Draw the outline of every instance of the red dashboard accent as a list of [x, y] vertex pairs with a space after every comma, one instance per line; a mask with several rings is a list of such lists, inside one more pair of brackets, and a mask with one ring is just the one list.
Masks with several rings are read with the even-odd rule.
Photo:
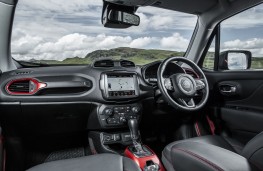
[[166, 171], [164, 167], [159, 159], [155, 153], [147, 146], [146, 146], [152, 153], [153, 155], [145, 157], [143, 157], [139, 158], [134, 155], [128, 148], [128, 146], [126, 149], [124, 153], [125, 156], [131, 159], [136, 163], [137, 163], [142, 170], [143, 170], [146, 164], [146, 161], [152, 160], [154, 163], [158, 164], [160, 168], [159, 171]]
[[[45, 83], [40, 82], [36, 79], [32, 78], [23, 78], [19, 79], [16, 79], [11, 81], [7, 83], [6, 88], [7, 93], [11, 95], [32, 95], [36, 93], [41, 89], [47, 86], [47, 84]], [[31, 81], [34, 85], [34, 89], [32, 91], [26, 92], [18, 92], [12, 91], [8, 88], [10, 88], [10, 84], [11, 85], [14, 83], [21, 82], [23, 81]]]
[[195, 74], [195, 76], [198, 80], [200, 78], [198, 74], [192, 69], [188, 68], [183, 68], [187, 74], [192, 73], [194, 76]]

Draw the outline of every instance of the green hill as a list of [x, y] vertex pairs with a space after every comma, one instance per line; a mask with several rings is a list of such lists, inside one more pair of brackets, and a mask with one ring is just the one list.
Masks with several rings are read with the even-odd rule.
[[[128, 60], [135, 62], [137, 65], [141, 65], [149, 63], [153, 61], [162, 60], [168, 57], [175, 56], [183, 56], [184, 52], [169, 51], [165, 50], [149, 49], [143, 49], [124, 47], [118, 47], [120, 48], [116, 48], [107, 50], [97, 50], [87, 54], [85, 57], [79, 57], [67, 58], [62, 61], [52, 60], [29, 60], [32, 62], [38, 63], [53, 64], [57, 65], [62, 64], [60, 65], [75, 64], [91, 64], [94, 60], [102, 58], [109, 58], [117, 60], [121, 59]], [[212, 69], [214, 64], [214, 53], [212, 52], [208, 52], [204, 61], [204, 65], [202, 65], [206, 68]], [[253, 57], [252, 60], [251, 68], [254, 69], [262, 69], [263, 67], [263, 58], [257, 58]]]
[[168, 57], [175, 56], [183, 56], [184, 52], [169, 51], [163, 50], [149, 49], [151, 50], [133, 48], [123, 47], [119, 47], [121, 48], [117, 48], [108, 50], [97, 50], [92, 52], [88, 54], [83, 58], [78, 57], [68, 58], [62, 61], [50, 60], [38, 60], [40, 61], [35, 60], [31, 60], [31, 62], [39, 62], [49, 64], [89, 64], [93, 62], [94, 60], [102, 58], [121, 59], [122, 59], [130, 60], [140, 65], [148, 63], [154, 61], [158, 60], [162, 60]]

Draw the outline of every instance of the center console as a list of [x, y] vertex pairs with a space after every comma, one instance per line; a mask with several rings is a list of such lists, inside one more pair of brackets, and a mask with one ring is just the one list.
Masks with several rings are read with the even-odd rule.
[[110, 133], [93, 131], [89, 132], [89, 142], [92, 153], [114, 153], [123, 155], [129, 158], [135, 162], [143, 171], [166, 171], [156, 154], [147, 146], [141, 143], [140, 133], [138, 127], [138, 119], [128, 119], [126, 123], [126, 127], [128, 125], [130, 132], [127, 131], [123, 132], [112, 132]]
[[139, 88], [137, 73], [133, 72], [123, 72], [120, 71], [116, 72], [105, 72], [101, 74], [100, 87], [103, 97], [107, 102], [104, 104], [98, 104], [96, 110], [96, 114], [103, 132], [97, 131], [89, 131], [89, 143], [92, 153], [114, 153], [121, 154], [135, 161], [143, 171], [165, 171], [164, 168], [156, 154], [147, 146], [142, 144], [141, 141], [139, 129], [139, 123], [141, 119], [142, 108], [141, 103], [137, 103], [135, 102], [139, 96], [140, 91]]
[[125, 156], [135, 161], [143, 171], [165, 171], [165, 170], [162, 164], [157, 156], [150, 148], [145, 145], [142, 144], [141, 141], [139, 129], [138, 124], [138, 120], [134, 119], [130, 119], [128, 122], [129, 130], [130, 128], [131, 140], [132, 138], [133, 145], [127, 147], [124, 153]]

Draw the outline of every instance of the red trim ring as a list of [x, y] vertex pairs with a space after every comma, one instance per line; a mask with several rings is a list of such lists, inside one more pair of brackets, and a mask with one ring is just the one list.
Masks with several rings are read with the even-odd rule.
[[[11, 95], [34, 95], [36, 93], [41, 89], [47, 86], [47, 84], [45, 83], [43, 83], [34, 78], [22, 78], [20, 79], [16, 79], [11, 81], [7, 83], [6, 88], [7, 93]], [[35, 86], [34, 85], [34, 89], [33, 91], [25, 92], [14, 92], [9, 90], [10, 85], [14, 84], [13, 83], [19, 82], [22, 81], [31, 81]]]

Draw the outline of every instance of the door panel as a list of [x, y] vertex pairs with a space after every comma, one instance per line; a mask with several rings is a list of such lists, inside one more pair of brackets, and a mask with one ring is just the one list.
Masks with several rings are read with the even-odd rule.
[[[223, 129], [230, 130], [231, 135], [245, 143], [249, 140], [254, 136], [263, 130], [263, 71], [259, 71], [221, 72], [213, 72], [205, 71], [210, 86], [211, 92], [211, 97], [209, 97], [213, 99], [211, 106], [217, 109], [217, 114], [217, 118], [221, 119], [224, 126]], [[232, 94], [227, 93], [227, 94], [222, 93], [222, 85], [226, 85], [237, 86], [236, 93]]]

